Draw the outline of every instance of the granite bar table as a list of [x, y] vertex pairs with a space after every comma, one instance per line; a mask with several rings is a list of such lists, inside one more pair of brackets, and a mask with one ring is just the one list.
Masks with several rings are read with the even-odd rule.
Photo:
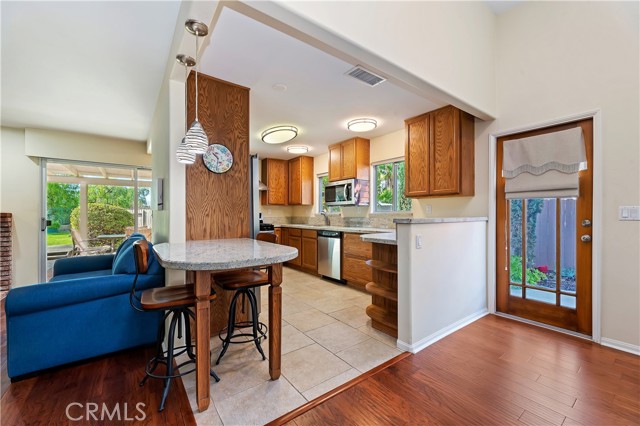
[[199, 411], [205, 411], [210, 405], [210, 305], [207, 298], [210, 294], [211, 274], [216, 272], [257, 267], [266, 267], [270, 276], [269, 299], [269, 368], [271, 380], [277, 380], [281, 375], [281, 307], [282, 291], [280, 285], [282, 281], [282, 263], [295, 258], [299, 254], [296, 248], [245, 238], [231, 239], [189, 241], [182, 243], [160, 243], [153, 247], [160, 264], [165, 268], [195, 272], [194, 291], [198, 301], [195, 308], [196, 322], [196, 394]]

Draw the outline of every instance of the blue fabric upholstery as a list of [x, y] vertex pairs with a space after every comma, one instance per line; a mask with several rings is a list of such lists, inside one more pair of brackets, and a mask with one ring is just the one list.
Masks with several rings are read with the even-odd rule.
[[[138, 312], [130, 306], [129, 295], [135, 276], [135, 266], [132, 274], [112, 274], [114, 260], [117, 255], [83, 256], [58, 260], [54, 265], [54, 277], [50, 282], [14, 288], [8, 292], [5, 305], [7, 325], [7, 357], [9, 377], [15, 377], [41, 370], [137, 346], [155, 342], [158, 327], [164, 312]], [[150, 249], [149, 269], [146, 274], [141, 274], [138, 280], [137, 290], [164, 286], [164, 270], [154, 258]], [[126, 257], [126, 247], [118, 253]]]

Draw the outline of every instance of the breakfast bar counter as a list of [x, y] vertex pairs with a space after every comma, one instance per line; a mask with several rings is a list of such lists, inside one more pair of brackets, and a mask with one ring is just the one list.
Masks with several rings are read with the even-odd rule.
[[167, 269], [175, 269], [195, 272], [194, 292], [199, 301], [196, 305], [196, 392], [199, 411], [207, 410], [210, 400], [210, 304], [208, 300], [211, 289], [211, 273], [256, 267], [267, 267], [270, 279], [269, 296], [269, 370], [271, 379], [276, 380], [280, 377], [282, 290], [280, 286], [282, 279], [282, 263], [297, 257], [298, 252], [296, 248], [245, 238], [235, 239], [201, 240], [180, 243], [157, 243], [153, 248], [160, 264]]

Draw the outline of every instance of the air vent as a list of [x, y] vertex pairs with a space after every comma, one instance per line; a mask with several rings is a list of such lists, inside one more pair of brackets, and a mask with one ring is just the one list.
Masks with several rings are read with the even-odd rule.
[[346, 75], [350, 76], [372, 87], [377, 85], [387, 80], [365, 69], [361, 66], [357, 65], [346, 73]]

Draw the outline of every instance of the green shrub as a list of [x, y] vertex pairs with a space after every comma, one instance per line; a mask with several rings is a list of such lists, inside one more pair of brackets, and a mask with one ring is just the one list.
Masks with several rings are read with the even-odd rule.
[[59, 221], [53, 220], [48, 228], [51, 228], [53, 230], [58, 231], [61, 225]]
[[[512, 255], [510, 261], [510, 281], [514, 283], [522, 283], [522, 257]], [[534, 268], [527, 268], [526, 277], [526, 283], [529, 285], [534, 285], [543, 280], [547, 278], [546, 274]]]
[[[134, 225], [134, 215], [124, 208], [105, 204], [95, 203], [90, 203], [87, 205], [88, 235], [88, 239], [95, 239], [98, 235], [111, 234], [125, 234], [125, 227]], [[72, 210], [70, 218], [72, 229], [79, 229], [79, 207]], [[102, 245], [99, 241], [93, 241], [91, 246]]]

